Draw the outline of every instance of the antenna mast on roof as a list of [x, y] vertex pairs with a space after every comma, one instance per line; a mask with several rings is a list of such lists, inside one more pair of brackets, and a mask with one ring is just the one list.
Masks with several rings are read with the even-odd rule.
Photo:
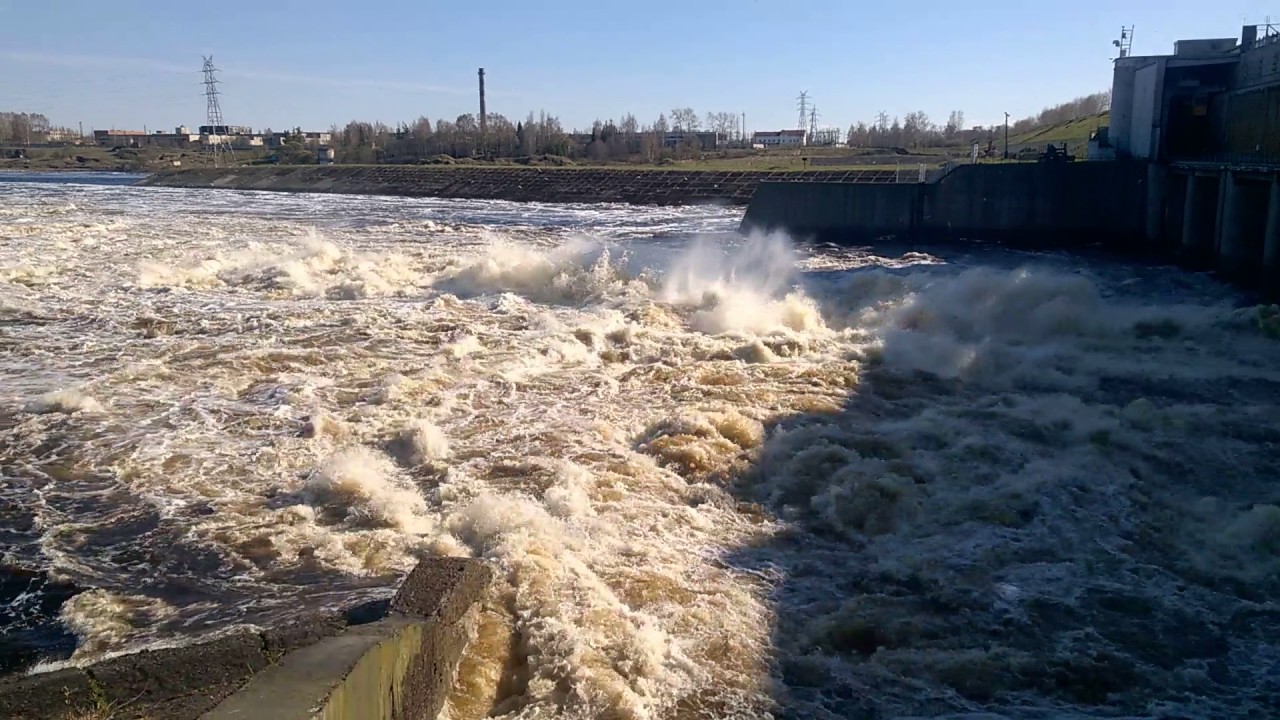
[[1122, 26], [1122, 30], [1119, 39], [1113, 41], [1113, 46], [1119, 48], [1119, 58], [1125, 58], [1131, 56], [1131, 49], [1134, 31], [1134, 25], [1126, 27]]

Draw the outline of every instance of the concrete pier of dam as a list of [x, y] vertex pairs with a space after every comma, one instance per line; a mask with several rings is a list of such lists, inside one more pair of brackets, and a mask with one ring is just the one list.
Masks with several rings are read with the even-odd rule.
[[666, 169], [586, 168], [395, 166], [330, 166], [254, 166], [218, 169], [175, 169], [156, 173], [139, 182], [143, 186], [384, 195], [560, 203], [623, 203], [657, 205], [679, 205], [705, 203], [746, 204], [762, 182], [810, 183], [821, 182], [895, 183], [901, 180], [916, 181], [920, 169], [819, 170], [798, 172], [684, 170]]
[[962, 165], [933, 183], [894, 185], [761, 183], [748, 207], [742, 229], [783, 230], [796, 237], [841, 243], [868, 243], [885, 237], [907, 242], [983, 241], [1035, 247], [1095, 248], [1148, 254], [1175, 259], [1190, 269], [1215, 271], [1229, 281], [1272, 297], [1280, 296], [1280, 167], [1193, 164], [1155, 164], [1136, 161], [978, 165]]
[[1159, 247], [1173, 249], [1184, 264], [1193, 269], [1217, 271], [1232, 281], [1250, 287], [1259, 287], [1272, 297], [1280, 296], [1280, 167], [1195, 163], [1175, 163], [1160, 168], [1166, 188], [1154, 210], [1151, 231], [1152, 241]]
[[66, 718], [205, 720], [428, 720], [440, 714], [468, 639], [467, 614], [486, 592], [492, 574], [481, 561], [452, 558], [424, 559], [404, 580], [393, 599], [306, 617], [281, 627], [233, 631], [214, 640], [180, 647], [149, 650], [111, 658], [87, 667], [72, 667], [45, 673], [0, 679], [0, 717], [15, 720], [62, 720]]

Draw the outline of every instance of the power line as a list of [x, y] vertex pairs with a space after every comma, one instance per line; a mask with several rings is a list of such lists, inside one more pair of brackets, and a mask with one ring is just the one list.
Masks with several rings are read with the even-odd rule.
[[217, 68], [213, 65], [212, 56], [205, 56], [203, 68], [206, 102], [207, 100], [207, 121], [209, 133], [209, 147], [213, 155], [214, 167], [221, 167], [225, 156], [230, 162], [234, 162], [234, 153], [230, 145], [226, 140], [226, 130], [218, 97], [220, 93], [217, 87], [219, 83], [215, 75]]

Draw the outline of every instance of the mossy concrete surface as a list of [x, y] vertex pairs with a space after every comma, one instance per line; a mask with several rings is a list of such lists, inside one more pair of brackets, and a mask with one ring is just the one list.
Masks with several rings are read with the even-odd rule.
[[367, 718], [435, 718], [442, 705], [466, 641], [465, 613], [487, 588], [491, 573], [482, 562], [460, 559], [424, 560], [407, 576], [393, 600], [360, 605], [338, 612], [317, 614], [286, 626], [259, 631], [244, 628], [208, 642], [181, 647], [150, 650], [112, 658], [88, 667], [0, 679], [0, 718], [19, 720], [82, 718], [177, 720], [217, 719], [260, 720]]

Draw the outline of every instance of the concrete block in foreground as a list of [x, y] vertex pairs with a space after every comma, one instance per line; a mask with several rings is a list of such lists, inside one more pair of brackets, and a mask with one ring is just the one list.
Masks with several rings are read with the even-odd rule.
[[451, 686], [454, 672], [468, 638], [463, 621], [467, 609], [481, 596], [491, 577], [487, 567], [477, 562], [455, 559], [424, 561], [407, 577], [392, 603], [390, 615], [375, 622], [349, 627], [333, 636], [293, 652], [255, 676], [245, 687], [202, 716], [202, 720], [390, 720], [434, 718], [439, 712]]
[[181, 647], [148, 650], [105, 660], [94, 665], [34, 675], [0, 678], [0, 719], [27, 720], [110, 717], [114, 720], [197, 720], [384, 719], [388, 720], [436, 718], [448, 693], [467, 638], [465, 615], [486, 589], [492, 575], [483, 562], [442, 557], [423, 561], [406, 577], [393, 600], [352, 607], [342, 612], [317, 614], [287, 625], [262, 631], [240, 629], [210, 641]]

